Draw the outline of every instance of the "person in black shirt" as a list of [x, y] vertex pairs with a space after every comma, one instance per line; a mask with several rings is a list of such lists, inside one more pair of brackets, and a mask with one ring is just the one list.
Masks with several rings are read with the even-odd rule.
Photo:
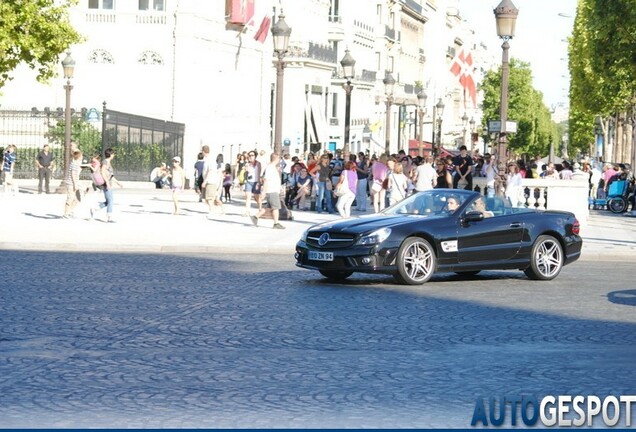
[[465, 145], [460, 146], [460, 154], [453, 158], [453, 164], [455, 167], [455, 174], [453, 180], [453, 188], [457, 189], [459, 182], [466, 183], [465, 190], [473, 190], [472, 171], [473, 162], [472, 157], [467, 154], [467, 149]]
[[47, 194], [50, 194], [50, 187], [49, 187], [52, 170], [54, 166], [54, 157], [50, 149], [49, 145], [44, 145], [42, 150], [38, 154], [36, 158], [36, 165], [38, 169], [38, 176], [39, 180], [38, 187], [38, 193], [41, 194], [43, 193], [43, 181], [45, 186], [45, 190]]

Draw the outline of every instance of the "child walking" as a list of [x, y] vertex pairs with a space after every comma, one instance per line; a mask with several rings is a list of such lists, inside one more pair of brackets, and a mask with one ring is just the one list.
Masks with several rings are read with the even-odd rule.
[[231, 202], [231, 196], [230, 191], [232, 184], [231, 170], [225, 170], [224, 173], [223, 185], [224, 191], [225, 202]]

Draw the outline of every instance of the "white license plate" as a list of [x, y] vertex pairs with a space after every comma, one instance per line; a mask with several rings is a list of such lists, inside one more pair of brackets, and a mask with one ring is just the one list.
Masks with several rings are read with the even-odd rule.
[[308, 256], [310, 260], [319, 261], [332, 261], [334, 260], [334, 256], [332, 252], [309, 251], [309, 252]]

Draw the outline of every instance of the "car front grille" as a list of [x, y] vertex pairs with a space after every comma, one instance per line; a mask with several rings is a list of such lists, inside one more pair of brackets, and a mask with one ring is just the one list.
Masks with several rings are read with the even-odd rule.
[[[307, 244], [313, 247], [326, 249], [343, 248], [352, 246], [354, 241], [355, 235], [339, 233], [333, 233], [317, 231], [311, 231], [307, 237]], [[323, 237], [323, 241], [325, 238], [328, 240], [321, 245], [321, 237], [326, 235], [327, 237]]]

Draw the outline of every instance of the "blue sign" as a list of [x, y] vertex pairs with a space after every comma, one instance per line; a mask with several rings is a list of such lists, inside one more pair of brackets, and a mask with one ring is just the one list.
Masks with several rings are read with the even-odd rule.
[[86, 120], [89, 122], [99, 122], [100, 120], [100, 115], [99, 111], [95, 108], [92, 108], [87, 111], [86, 116]]
[[290, 139], [286, 138], [287, 139], [284, 139], [283, 143], [285, 146], [289, 146], [291, 143]]

